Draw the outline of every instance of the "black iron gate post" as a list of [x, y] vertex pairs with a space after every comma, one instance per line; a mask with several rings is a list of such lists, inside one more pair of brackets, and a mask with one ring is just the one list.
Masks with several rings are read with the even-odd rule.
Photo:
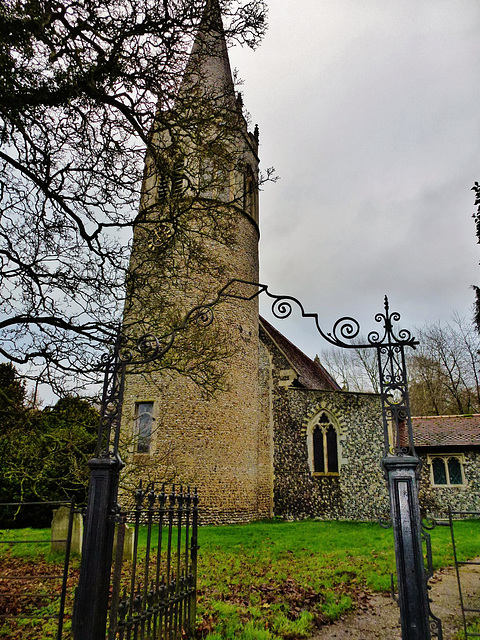
[[384, 333], [379, 343], [380, 336], [376, 333], [369, 335], [369, 340], [377, 349], [384, 438], [384, 455], [382, 463], [389, 492], [392, 525], [393, 529], [397, 574], [398, 591], [402, 636], [403, 640], [430, 640], [432, 629], [438, 631], [437, 635], [441, 636], [441, 625], [437, 618], [430, 620], [430, 612], [426, 573], [422, 545], [422, 523], [419, 504], [418, 485], [421, 467], [421, 461], [415, 452], [412, 428], [404, 347], [414, 347], [416, 343], [407, 330], [401, 330], [395, 335], [393, 322], [400, 320], [399, 313], [390, 313], [387, 297], [385, 299], [385, 313], [377, 315], [376, 320], [383, 323]]
[[85, 521], [79, 582], [75, 598], [72, 626], [74, 640], [104, 640], [107, 617], [111, 566], [113, 549], [119, 477], [123, 464], [119, 454], [119, 444], [121, 416], [126, 367], [120, 356], [120, 345], [117, 341], [112, 359], [107, 360], [104, 381], [101, 412], [96, 451], [96, 457], [88, 462], [90, 470], [90, 480]]
[[110, 507], [115, 503], [118, 484], [118, 476], [121, 466], [119, 460], [98, 458], [89, 461], [90, 475], [89, 493], [85, 521], [80, 577], [75, 599], [73, 623], [74, 640], [98, 640], [105, 637], [105, 630], [108, 606], [108, 597], [115, 523]]
[[403, 640], [430, 640], [429, 602], [423, 556], [421, 520], [418, 499], [417, 478], [420, 462], [415, 456], [394, 456], [383, 459], [383, 465], [387, 478], [389, 490], [397, 569], [398, 597]]

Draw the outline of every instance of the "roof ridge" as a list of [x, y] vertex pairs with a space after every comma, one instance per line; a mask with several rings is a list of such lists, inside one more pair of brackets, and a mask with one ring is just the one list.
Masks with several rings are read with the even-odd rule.
[[[316, 370], [316, 374], [325, 378], [327, 382], [333, 390], [340, 391], [341, 389], [337, 382], [322, 364], [316, 362], [306, 354], [282, 333], [264, 318], [259, 314], [259, 320], [271, 338], [293, 367], [296, 368], [295, 364], [291, 362], [291, 358], [277, 342], [274, 335], [277, 334], [283, 340], [302, 358], [308, 362], [308, 364]], [[296, 372], [301, 376], [301, 371]]]
[[428, 415], [412, 416], [412, 419], [429, 419], [450, 418], [448, 419], [455, 418], [461, 418], [480, 417], [480, 413], [468, 413], [466, 414], [455, 414], [433, 415]]

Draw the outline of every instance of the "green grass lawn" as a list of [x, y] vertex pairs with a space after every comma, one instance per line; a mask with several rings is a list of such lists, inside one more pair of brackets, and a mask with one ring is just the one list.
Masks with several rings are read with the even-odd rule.
[[[228, 639], [259, 640], [290, 639], [308, 637], [316, 627], [362, 604], [368, 591], [388, 591], [390, 587], [390, 574], [395, 571], [392, 531], [383, 529], [375, 523], [327, 522], [302, 521], [293, 523], [279, 522], [263, 522], [244, 525], [199, 528], [198, 595], [198, 634], [210, 640]], [[463, 521], [455, 524], [459, 560], [480, 556], [480, 521]], [[434, 568], [451, 565], [453, 558], [449, 527], [438, 527], [431, 532]], [[29, 545], [18, 545], [12, 553], [19, 554], [26, 559], [42, 556], [51, 561], [49, 547], [26, 550]], [[8, 536], [33, 536], [48, 539], [49, 530], [12, 530]], [[146, 540], [144, 530], [140, 542]], [[6, 535], [2, 530], [0, 539]]]
[[[366, 591], [390, 591], [390, 574], [395, 571], [392, 531], [383, 529], [376, 523], [322, 522], [304, 521], [292, 523], [258, 523], [240, 526], [206, 527], [199, 531], [199, 613], [209, 640], [220, 638], [302, 638], [311, 634], [315, 626], [336, 618], [361, 603]], [[455, 523], [459, 560], [480, 554], [480, 522], [471, 521]], [[437, 527], [432, 533], [433, 560], [435, 568], [453, 564], [453, 557], [449, 527]]]

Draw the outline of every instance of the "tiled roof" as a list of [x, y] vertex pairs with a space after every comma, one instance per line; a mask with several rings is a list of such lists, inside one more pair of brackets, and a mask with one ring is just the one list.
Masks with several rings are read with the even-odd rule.
[[412, 417], [412, 423], [415, 446], [419, 447], [423, 446], [436, 447], [467, 446], [475, 445], [480, 446], [480, 414], [467, 415], [433, 416]]
[[340, 390], [339, 386], [333, 378], [321, 364], [315, 362], [306, 355], [261, 316], [260, 318], [260, 324], [271, 339], [277, 346], [290, 363], [292, 367], [298, 375], [298, 383], [303, 387], [308, 389], [327, 390]]

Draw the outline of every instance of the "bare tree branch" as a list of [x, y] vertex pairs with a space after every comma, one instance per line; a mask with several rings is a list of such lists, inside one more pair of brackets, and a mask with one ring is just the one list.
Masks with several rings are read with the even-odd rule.
[[[192, 90], [180, 92], [192, 44], [205, 8], [205, 0], [40, 0], [5, 0], [0, 7], [0, 285], [0, 354], [5, 358], [32, 366], [24, 375], [40, 375], [59, 390], [68, 373], [88, 384], [98, 377], [99, 348], [114, 341], [124, 309], [134, 304], [129, 296], [136, 295], [135, 305], [141, 305], [140, 294], [166, 312], [158, 322], [167, 326], [180, 312], [153, 283], [161, 278], [190, 277], [198, 269], [218, 280], [223, 269], [208, 252], [209, 242], [234, 242], [230, 228], [231, 208], [237, 205], [235, 194], [222, 206], [222, 170], [242, 169], [231, 142], [239, 137], [239, 106], [222, 103], [220, 92]], [[226, 38], [254, 47], [266, 29], [264, 0], [228, 0], [222, 4]], [[149, 238], [141, 262], [129, 267], [133, 233]], [[144, 193], [140, 208], [140, 191], [147, 171], [156, 176], [151, 193]], [[215, 207], [205, 194], [220, 194]], [[180, 190], [178, 163], [183, 159]], [[199, 220], [199, 203], [204, 217]]]

